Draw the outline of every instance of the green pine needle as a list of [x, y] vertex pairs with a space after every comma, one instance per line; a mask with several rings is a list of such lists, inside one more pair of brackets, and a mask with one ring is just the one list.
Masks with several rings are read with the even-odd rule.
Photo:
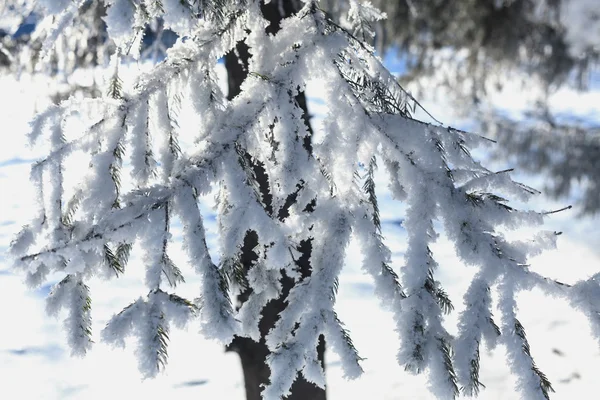
[[515, 318], [514, 323], [515, 334], [521, 339], [523, 352], [531, 362], [531, 368], [533, 372], [539, 379], [539, 386], [545, 398], [548, 400], [550, 399], [549, 392], [555, 392], [550, 381], [549, 381], [547, 377], [536, 365], [531, 354], [530, 350], [530, 346], [526, 337], [525, 329], [518, 319]]
[[438, 348], [442, 354], [444, 366], [446, 370], [448, 377], [447, 379], [450, 384], [452, 388], [452, 393], [454, 399], [460, 394], [457, 382], [457, 378], [452, 361], [453, 352], [450, 344], [445, 338], [438, 337]]

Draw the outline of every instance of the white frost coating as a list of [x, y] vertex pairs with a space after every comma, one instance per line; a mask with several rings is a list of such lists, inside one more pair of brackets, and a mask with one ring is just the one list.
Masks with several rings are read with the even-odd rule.
[[229, 343], [235, 334], [240, 333], [239, 322], [234, 319], [232, 306], [229, 294], [222, 289], [222, 276], [216, 265], [211, 260], [206, 242], [204, 226], [197, 202], [193, 194], [192, 188], [188, 186], [181, 189], [175, 197], [175, 210], [183, 223], [184, 247], [188, 254], [189, 261], [195, 268], [198, 274], [202, 277], [201, 296], [201, 313], [202, 331], [206, 336], [221, 340], [225, 343]]
[[263, 400], [280, 400], [281, 398], [290, 394], [290, 388], [296, 378], [297, 371], [302, 369], [305, 362], [303, 359], [303, 350], [299, 344], [288, 344], [288, 347], [272, 353], [268, 356], [267, 361], [272, 372], [278, 371], [277, 377], [270, 377], [270, 384], [263, 390], [262, 395]]
[[59, 39], [63, 33], [73, 21], [79, 9], [83, 4], [82, 0], [69, 2], [65, 5], [63, 0], [59, 0], [55, 6], [51, 6], [49, 2], [45, 3], [47, 7], [50, 6], [50, 14], [55, 14], [55, 18], [45, 18], [48, 22], [52, 21], [52, 26], [43, 42], [41, 52], [40, 59], [45, 60], [54, 46], [60, 45]]
[[184, 36], [192, 29], [195, 24], [193, 15], [194, 11], [189, 7], [187, 2], [179, 0], [162, 0], [162, 4], [164, 9], [164, 17], [165, 28], [169, 28], [178, 34]]
[[[415, 121], [409, 113], [413, 101], [367, 45], [330, 20], [310, 1], [294, 16], [283, 19], [276, 35], [266, 35], [259, 2], [223, 2], [220, 17], [208, 21], [190, 20], [185, 6], [175, 0], [159, 3], [149, 0], [142, 3], [117, 0], [109, 2], [107, 21], [112, 39], [124, 44], [150, 19], [161, 17], [183, 35], [161, 64], [137, 79], [117, 100], [72, 98], [48, 110], [32, 122], [31, 142], [49, 140], [51, 152], [32, 169], [38, 207], [32, 221], [13, 242], [9, 251], [32, 285], [41, 285], [57, 270], [73, 274], [54, 289], [48, 300], [48, 311], [55, 314], [63, 306], [70, 310], [65, 326], [72, 347], [81, 354], [88, 346], [89, 294], [81, 278], [124, 269], [129, 245], [139, 244], [143, 252], [149, 293], [112, 318], [102, 333], [103, 340], [124, 347], [126, 336], [136, 337], [139, 366], [144, 377], [154, 377], [167, 361], [167, 335], [172, 326], [183, 328], [198, 313], [204, 335], [228, 343], [237, 335], [265, 341], [271, 352], [268, 361], [272, 374], [263, 394], [266, 399], [279, 399], [289, 391], [298, 374], [322, 387], [326, 381], [316, 352], [320, 335], [340, 357], [345, 376], [353, 379], [361, 374], [360, 358], [335, 310], [335, 294], [351, 234], [358, 240], [363, 256], [363, 270], [374, 279], [376, 294], [392, 313], [400, 339], [399, 361], [413, 373], [428, 372], [431, 391], [440, 398], [456, 398], [459, 384], [474, 394], [479, 388], [478, 353], [481, 345], [505, 344], [522, 394], [535, 399], [551, 388], [535, 367], [522, 326], [517, 322], [515, 293], [537, 287], [549, 294], [563, 297], [589, 317], [596, 337], [600, 338], [600, 289], [596, 276], [571, 287], [528, 270], [528, 258], [554, 246], [557, 235], [543, 231], [528, 240], [512, 241], [506, 230], [541, 225], [545, 214], [518, 210], [508, 205], [507, 197], [526, 200], [537, 191], [512, 181], [507, 171], [492, 172], [471, 157], [469, 150], [483, 139], [465, 132]], [[433, 221], [440, 221], [462, 262], [479, 269], [464, 298], [466, 309], [459, 317], [459, 335], [454, 342], [444, 327], [444, 315], [453, 311], [451, 300], [435, 277], [436, 269], [448, 267], [429, 248], [436, 238]], [[405, 267], [395, 266], [382, 234], [373, 169], [375, 159], [389, 171], [392, 196], [406, 202], [404, 225], [409, 235]], [[163, 285], [184, 282], [180, 272], [166, 253], [173, 240], [170, 213], [175, 213], [183, 226], [182, 244], [201, 281], [197, 303], [163, 291]], [[243, 39], [250, 48], [249, 74], [236, 98], [228, 102], [219, 90], [215, 72], [218, 60]], [[311, 137], [296, 97], [316, 77], [321, 80], [328, 109], [322, 132]], [[198, 198], [218, 187], [219, 267], [210, 257]], [[231, 297], [243, 287], [232, 272], [249, 230], [258, 236], [257, 260], [233, 272], [244, 272], [251, 296], [235, 312]], [[78, 150], [92, 162], [84, 182], [62, 182], [63, 161]], [[288, 291], [281, 280], [285, 273], [290, 286], [284, 309], [270, 332], [260, 332], [262, 308]], [[355, 1], [352, 30], [360, 35], [379, 14]], [[492, 319], [491, 294], [500, 280], [501, 338]], [[74, 122], [82, 128], [81, 136], [64, 143], [60, 130]], [[131, 177], [120, 175], [121, 158], [131, 160]], [[193, 123], [183, 129], [176, 121], [188, 120], [186, 112], [194, 113]], [[310, 243], [311, 255], [299, 251], [301, 242]], [[176, 133], [185, 144], [185, 151], [178, 150]], [[149, 14], [145, 17], [135, 5], [143, 3]], [[76, 193], [72, 199], [65, 199], [65, 193]]]
[[373, 6], [370, 1], [364, 1], [360, 2], [355, 0], [349, 0], [350, 6], [347, 17], [354, 31], [354, 35], [359, 37], [368, 42], [375, 36], [375, 32], [371, 25], [374, 22], [387, 18], [387, 15]]
[[[222, 257], [237, 254], [242, 246], [246, 232], [250, 230], [255, 231], [263, 243], [278, 243], [277, 249], [281, 250], [281, 244], [287, 245], [288, 241], [281, 223], [267, 214], [264, 209], [262, 196], [255, 184], [252, 187], [247, 183], [254, 179], [251, 167], [237, 152], [231, 150], [223, 158], [219, 166], [219, 173], [222, 183], [219, 201], [219, 232], [221, 236], [220, 249]], [[280, 258], [266, 259], [266, 263], [273, 263], [279, 267], [292, 264], [290, 252], [278, 251], [270, 254], [278, 254]]]
[[47, 173], [55, 178], [48, 180], [48, 186], [45, 192], [48, 198], [47, 197], [46, 215], [48, 227], [52, 232], [52, 244], [54, 245], [59, 244], [63, 238], [61, 234], [62, 224], [62, 209], [63, 187], [63, 177], [61, 159], [49, 163]]
[[546, 377], [541, 377], [529, 352], [529, 346], [522, 330], [523, 329], [516, 317], [516, 311], [517, 307], [515, 299], [514, 287], [515, 283], [510, 281], [513, 278], [504, 277], [499, 288], [500, 293], [499, 306], [502, 315], [501, 338], [503, 343], [506, 347], [507, 358], [512, 371], [517, 378], [517, 386], [524, 398], [536, 400], [548, 400], [547, 392], [543, 388], [543, 379]]
[[160, 291], [155, 294], [165, 315], [168, 316], [169, 322], [175, 325], [179, 329], [185, 328], [189, 323], [191, 319], [195, 316], [196, 308], [192, 306], [182, 298], [176, 295]]
[[248, 272], [247, 277], [249, 286], [253, 288], [253, 292], [250, 295], [247, 301], [243, 303], [238, 312], [237, 317], [240, 321], [242, 325], [242, 331], [252, 339], [258, 342], [261, 336], [259, 328], [259, 323], [261, 319], [261, 311], [269, 301], [278, 298], [281, 294], [281, 272], [278, 270], [267, 270], [262, 264], [255, 264]]
[[137, 324], [139, 319], [143, 316], [145, 305], [144, 301], [140, 296], [140, 298], [122, 310], [119, 314], [113, 315], [101, 333], [102, 340], [117, 347], [125, 348], [125, 338], [133, 333], [134, 328]]
[[25, 282], [28, 287], [34, 289], [39, 288], [42, 284], [46, 282], [48, 275], [50, 272], [50, 268], [42, 263], [37, 268], [34, 272], [28, 272]]
[[403, 293], [397, 277], [392, 274], [393, 270], [386, 269], [385, 265], [391, 265], [391, 252], [383, 242], [381, 237], [367, 213], [362, 215], [358, 214], [355, 220], [355, 231], [360, 243], [363, 257], [362, 269], [373, 278], [375, 285], [375, 294], [380, 299], [382, 307], [388, 307], [394, 311], [400, 311], [401, 304], [401, 300], [405, 297]]
[[583, 312], [588, 317], [592, 334], [599, 344], [600, 342], [600, 276], [596, 274], [586, 281], [582, 281], [573, 286], [574, 293], [570, 299], [570, 302], [573, 307]]
[[167, 211], [164, 209], [160, 209], [149, 214], [147, 227], [142, 237], [141, 244], [145, 251], [143, 260], [146, 270], [145, 281], [146, 285], [150, 290], [159, 288], [162, 280], [163, 268], [164, 268], [163, 257], [166, 251], [165, 244], [170, 239], [170, 235], [165, 225], [169, 223], [165, 215]]
[[139, 370], [145, 378], [155, 377], [161, 369], [165, 367], [167, 362], [167, 354], [168, 336], [171, 323], [180, 328], [185, 327], [194, 313], [194, 308], [175, 295], [166, 293], [160, 290], [152, 290], [145, 300], [140, 298], [111, 318], [102, 332], [102, 339], [115, 346], [125, 347], [125, 338], [132, 335], [138, 338], [136, 351]]
[[191, 70], [187, 82], [186, 95], [194, 111], [194, 115], [186, 115], [199, 123], [196, 128], [198, 131], [194, 139], [199, 143], [212, 133], [212, 129], [220, 120], [223, 116], [223, 112], [225, 97], [218, 84], [213, 64], [205, 65], [201, 64], [197, 66], [196, 71]]
[[465, 310], [461, 313], [459, 321], [459, 333], [454, 345], [455, 351], [455, 363], [458, 380], [465, 392], [470, 395], [476, 394], [479, 389], [479, 357], [482, 339], [485, 339], [488, 349], [493, 349], [498, 341], [499, 331], [492, 318], [490, 289], [489, 284], [479, 275], [474, 278], [464, 296]]
[[143, 187], [147, 185], [155, 170], [156, 166], [152, 151], [152, 144], [150, 134], [148, 129], [149, 107], [147, 99], [146, 101], [139, 101], [138, 107], [127, 117], [127, 124], [130, 131], [128, 136], [131, 148], [131, 165], [132, 163], [131, 175], [133, 179], [138, 185]]
[[41, 228], [45, 221], [45, 216], [46, 210], [45, 206], [44, 201], [45, 192], [43, 182], [43, 168], [37, 168], [36, 166], [32, 166], [30, 174], [30, 181], [36, 190], [34, 200], [34, 205], [36, 208], [34, 215], [34, 220], [30, 225], [33, 230]]
[[[419, 167], [426, 171], [440, 169], [440, 159], [427, 158], [428, 154], [421, 149], [416, 149], [407, 157], [409, 162], [402, 160], [400, 171], [403, 181], [412, 182], [412, 186], [407, 186], [407, 201], [408, 207], [403, 225], [408, 231], [408, 247], [405, 257], [406, 266], [402, 271], [402, 279], [408, 297], [402, 302], [404, 312], [400, 324], [402, 344], [398, 354], [398, 359], [410, 372], [417, 373], [421, 371], [428, 365], [430, 369], [431, 379], [430, 383], [436, 395], [451, 398], [458, 394], [452, 364], [445, 364], [444, 346], [450, 346], [449, 341], [450, 336], [442, 325], [442, 304], [438, 299], [440, 289], [432, 276], [438, 265], [434, 259], [429, 246], [438, 236], [433, 227], [433, 220], [436, 216], [438, 206], [431, 188], [436, 176], [431, 173], [422, 173]], [[422, 133], [427, 135], [427, 130]]]
[[14, 238], [11, 242], [10, 249], [10, 254], [15, 257], [25, 255], [30, 247], [34, 244], [35, 238], [32, 228], [28, 225], [25, 225], [22, 229]]
[[139, 321], [138, 331], [139, 329], [138, 347], [136, 351], [139, 371], [143, 374], [144, 378], [151, 378], [156, 376], [160, 369], [166, 362], [166, 357], [164, 360], [162, 353], [164, 345], [163, 341], [166, 340], [163, 334], [169, 335], [169, 324], [159, 306], [155, 301], [155, 296], [151, 295], [148, 302], [145, 305], [145, 313], [144, 318]]
[[32, 145], [36, 143], [38, 139], [42, 136], [48, 125], [52, 123], [52, 118], [56, 118], [56, 114], [60, 115], [60, 108], [54, 105], [49, 107], [44, 111], [37, 114], [29, 124], [31, 128], [27, 135], [30, 145]]
[[67, 333], [68, 343], [72, 351], [72, 355], [83, 356], [90, 349], [92, 344], [91, 335], [91, 302], [89, 289], [83, 282], [79, 276], [69, 275], [54, 286], [47, 299], [46, 308], [48, 314], [55, 316], [65, 307], [68, 311], [68, 316], [64, 321], [64, 326]]
[[124, 142], [126, 130], [125, 125], [125, 117], [120, 110], [113, 115], [107, 114], [105, 117], [111, 120], [110, 124], [99, 139], [100, 147], [96, 153], [92, 157], [87, 175], [84, 181], [84, 185], [82, 189], [87, 195], [81, 203], [81, 207], [86, 214], [93, 218], [99, 219], [104, 216], [106, 212], [114, 208], [119, 200], [116, 183], [110, 172], [121, 162], [116, 155], [116, 150], [118, 146]]
[[[272, 373], [271, 382], [265, 389], [264, 398], [269, 399], [286, 394], [294, 381], [297, 371], [305, 371], [313, 383], [320, 384], [324, 382], [323, 371], [315, 367], [318, 362], [315, 351], [320, 333], [324, 334], [325, 338], [340, 357], [345, 376], [349, 378], [356, 378], [362, 374], [362, 369], [359, 364], [360, 359], [345, 330], [333, 310], [337, 280], [343, 264], [343, 254], [349, 241], [351, 228], [348, 216], [342, 212], [331, 213], [332, 204], [326, 201], [315, 210], [316, 225], [315, 230], [321, 234], [314, 238], [311, 260], [313, 270], [311, 276], [303, 279], [300, 284], [293, 288], [288, 296], [288, 307], [280, 314], [280, 318], [267, 336], [267, 344], [274, 353], [267, 361]], [[282, 369], [281, 364], [292, 361], [288, 369]]]
[[133, 28], [135, 20], [136, 9], [132, 0], [107, 0], [108, 8], [104, 20], [106, 23], [108, 34], [115, 42], [119, 46], [125, 47], [131, 40], [135, 32]]
[[178, 156], [177, 140], [177, 136], [171, 123], [171, 117], [166, 90], [159, 90], [151, 102], [151, 107], [154, 111], [150, 126], [153, 137], [156, 137], [158, 142], [161, 177], [164, 182], [168, 180], [172, 173], [174, 162]]

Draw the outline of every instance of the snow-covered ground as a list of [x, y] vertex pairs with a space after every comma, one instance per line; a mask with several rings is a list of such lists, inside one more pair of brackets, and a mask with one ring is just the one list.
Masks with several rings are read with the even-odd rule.
[[[13, 273], [4, 255], [12, 236], [27, 219], [32, 206], [33, 190], [28, 181], [29, 163], [40, 155], [26, 146], [24, 137], [34, 106], [44, 107], [44, 97], [35, 98], [39, 83], [18, 83], [2, 77], [0, 81], [0, 124], [3, 134], [0, 150], [0, 310], [2, 317], [0, 328], [0, 399], [121, 399], [125, 398], [230, 399], [243, 399], [243, 383], [237, 355], [223, 352], [221, 344], [206, 341], [192, 324], [187, 331], [172, 330], [169, 351], [169, 363], [165, 373], [153, 380], [142, 381], [138, 372], [134, 346], [116, 350], [99, 342], [84, 359], [71, 357], [61, 327], [61, 322], [45, 316], [44, 299], [50, 289], [50, 284], [34, 290], [25, 287], [20, 276]], [[346, 323], [364, 361], [365, 375], [357, 381], [344, 381], [335, 354], [326, 355], [329, 399], [430, 399], [426, 376], [411, 377], [396, 362], [397, 339], [391, 315], [381, 310], [373, 294], [373, 284], [360, 270], [361, 257], [356, 246], [350, 246], [346, 267], [342, 276], [337, 308], [341, 319]], [[538, 293], [528, 293], [521, 296], [519, 317], [526, 329], [535, 360], [552, 382], [556, 391], [553, 399], [592, 399], [600, 392], [600, 381], [596, 378], [600, 365], [600, 348], [591, 338], [586, 318], [574, 312], [562, 301], [545, 297]], [[597, 233], [598, 218], [575, 219], [576, 211], [554, 214], [548, 221], [548, 229], [564, 232], [557, 249], [532, 260], [532, 268], [565, 282], [573, 282], [600, 270], [600, 237]], [[93, 325], [95, 341], [110, 316], [144, 293], [142, 281], [143, 267], [139, 258], [133, 257], [124, 276], [117, 280], [90, 282], [93, 301]], [[462, 308], [462, 294], [474, 270], [461, 265], [455, 255], [451, 244], [442, 237], [433, 249], [441, 268], [437, 275], [452, 298], [456, 309], [448, 319], [448, 327], [452, 326]], [[500, 348], [482, 354], [481, 380], [487, 387], [480, 395], [481, 399], [520, 399]], [[402, 264], [406, 235], [401, 225], [403, 205], [392, 201], [386, 190], [386, 176], [382, 173], [377, 178], [384, 233], [394, 255], [394, 267], [398, 270]], [[600, 92], [593, 92], [581, 97], [573, 97], [570, 92], [554, 99], [556, 106], [588, 115], [600, 115]], [[174, 251], [173, 259], [183, 270], [187, 281], [177, 293], [190, 298], [195, 297], [198, 280], [186, 263], [181, 251]], [[444, 122], [457, 127], [466, 126], [469, 122], [457, 118], [443, 102], [423, 102], [430, 112]], [[308, 88], [312, 100], [309, 106], [317, 124], [326, 107], [319, 99], [319, 86], [316, 82]], [[520, 92], [506, 92], [500, 102], [514, 111], [526, 105]], [[216, 244], [215, 219], [208, 216], [211, 198], [207, 198], [205, 211], [210, 247]], [[550, 201], [542, 196], [529, 206], [538, 209], [556, 209], [569, 202]], [[519, 174], [519, 179], [529, 184], [541, 183], [539, 178]], [[175, 228], [174, 237], [181, 233]]]

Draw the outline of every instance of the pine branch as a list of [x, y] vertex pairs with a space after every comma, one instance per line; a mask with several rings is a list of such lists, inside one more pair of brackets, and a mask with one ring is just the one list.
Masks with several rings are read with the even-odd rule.
[[416, 311], [413, 319], [411, 329], [414, 335], [418, 339], [412, 342], [411, 347], [410, 359], [404, 365], [405, 371], [416, 374], [423, 372], [425, 365], [424, 366], [425, 361], [424, 348], [423, 344], [426, 331], [424, 323], [424, 318], [422, 314]]
[[[114, 208], [120, 208], [120, 204], [119, 200], [121, 191], [121, 168], [123, 160], [124, 152], [125, 152], [124, 147], [121, 141], [119, 141], [114, 149], [112, 154], [115, 160], [110, 164], [109, 168], [109, 172], [111, 179], [114, 183], [115, 199], [112, 206]], [[125, 117], [123, 120], [123, 128], [125, 123]]]
[[118, 100], [123, 98], [123, 83], [119, 76], [115, 74], [109, 81], [109, 85], [107, 91], [107, 95], [109, 98], [116, 99]]
[[199, 307], [195, 304], [189, 300], [186, 299], [173, 293], [165, 293], [168, 297], [169, 301], [174, 304], [184, 307], [188, 309], [191, 315], [196, 315], [199, 310]]
[[113, 251], [109, 245], [105, 244], [103, 248], [104, 252], [104, 260], [108, 267], [112, 269], [117, 277], [124, 272], [124, 265], [122, 265], [121, 261]]
[[[169, 334], [168, 328], [161, 324], [157, 325], [156, 334], [153, 341], [158, 342], [159, 346], [156, 356], [157, 362], [157, 369], [161, 370], [165, 368], [167, 363], [168, 357], [168, 350], [167, 352], [169, 337], [168, 332]], [[164, 314], [161, 313], [160, 320], [164, 320]]]
[[[126, 221], [113, 227], [109, 227], [103, 231], [98, 232], [94, 229], [102, 225], [100, 224], [95, 225], [82, 239], [76, 240], [51, 248], [43, 250], [39, 252], [26, 255], [19, 258], [21, 262], [33, 261], [39, 257], [48, 254], [55, 254], [60, 255], [61, 252], [70, 248], [74, 248], [80, 245], [94, 241], [103, 239], [111, 234], [118, 232], [122, 229], [130, 226], [135, 222], [147, 216], [151, 212], [158, 209], [163, 208], [168, 199], [157, 199], [157, 201], [149, 206], [144, 208]], [[119, 214], [129, 210], [125, 208], [114, 211], [111, 215], [116, 221]]]
[[534, 375], [538, 378], [539, 382], [539, 387], [544, 397], [548, 400], [550, 399], [549, 392], [555, 392], [550, 382], [547, 378], [545, 374], [537, 367], [531, 355], [529, 343], [526, 337], [525, 329], [518, 319], [514, 318], [514, 333], [518, 336], [521, 341], [522, 345], [522, 350], [523, 352], [531, 362], [531, 369]]
[[220, 267], [227, 279], [228, 283], [227, 288], [231, 287], [235, 287], [237, 291], [244, 292], [248, 287], [248, 281], [246, 277], [247, 272], [244, 267], [239, 258], [235, 257], [236, 258], [228, 258], [223, 261]]
[[461, 391], [467, 396], [474, 397], [478, 396], [481, 388], [485, 388], [485, 385], [479, 381], [480, 363], [480, 352], [479, 348], [480, 344], [477, 340], [477, 349], [476, 347], [475, 355], [469, 362], [470, 369], [469, 370], [469, 380], [465, 386], [461, 387]]
[[[315, 348], [322, 334], [339, 355], [347, 377], [357, 377], [362, 371], [359, 353], [334, 308], [351, 234], [361, 243], [364, 270], [375, 280], [375, 292], [393, 313], [402, 343], [397, 359], [412, 373], [429, 372], [440, 397], [456, 398], [459, 378], [463, 394], [477, 394], [480, 389], [480, 342], [492, 347], [501, 333], [492, 316], [490, 288], [503, 278], [512, 289], [538, 287], [571, 300], [598, 325], [600, 287], [592, 281], [570, 286], [529, 271], [526, 259], [554, 243], [553, 238], [540, 235], [535, 242], [511, 242], [496, 228], [539, 224], [547, 213], [526, 213], [508, 205], [507, 194], [525, 197], [536, 192], [511, 180], [505, 170], [494, 174], [473, 159], [469, 149], [479, 140], [465, 131], [416, 121], [412, 116], [419, 104], [381, 64], [370, 47], [356, 37], [367, 32], [369, 19], [358, 9], [357, 34], [347, 32], [318, 11], [315, 2], [307, 2], [299, 13], [286, 18], [278, 27], [284, 34], [264, 35], [265, 20], [259, 3], [206, 0], [196, 3], [169, 4], [154, 0], [136, 5], [134, 30], [157, 16], [178, 30], [171, 6], [176, 6], [182, 21], [208, 19], [183, 36], [153, 72], [140, 76], [132, 92], [124, 93], [116, 68], [109, 86], [110, 96], [93, 101], [70, 100], [48, 111], [33, 124], [32, 140], [51, 130], [51, 153], [34, 167], [32, 178], [40, 185], [48, 173], [57, 186], [37, 197], [52, 198], [53, 206], [43, 210], [14, 244], [22, 267], [34, 272], [30, 280], [41, 281], [53, 270], [65, 269], [85, 257], [84, 273], [93, 274], [103, 267], [119, 276], [124, 271], [136, 238], [140, 238], [148, 260], [146, 280], [151, 292], [113, 317], [102, 334], [119, 345], [128, 334], [140, 337], [140, 368], [151, 377], [166, 365], [170, 323], [182, 325], [198, 313], [205, 336], [229, 342], [236, 334], [265, 342], [272, 354], [267, 360], [273, 372], [265, 392], [274, 400], [286, 395], [299, 371], [316, 384], [325, 385]], [[445, 327], [444, 315], [454, 311], [453, 303], [433, 274], [438, 266], [430, 245], [438, 235], [436, 221], [442, 222], [462, 261], [479, 266], [480, 274], [465, 296], [466, 311], [460, 315], [460, 334], [455, 343]], [[390, 169], [393, 195], [408, 204], [404, 226], [409, 237], [401, 282], [392, 265], [392, 254], [384, 241], [375, 182], [376, 156]], [[90, 344], [91, 324], [89, 290], [77, 275], [58, 285], [50, 297], [55, 309], [69, 305], [74, 347], [85, 350]], [[514, 316], [515, 293], [504, 289], [502, 333], [512, 364], [532, 366], [527, 383], [538, 383], [545, 398], [553, 387], [533, 362], [524, 330]], [[326, 134], [323, 141], [307, 142], [305, 119], [295, 97], [311, 79], [308, 66], [315, 66], [330, 90], [323, 91], [330, 111], [325, 119]], [[243, 40], [254, 49], [246, 70], [251, 71], [238, 96], [226, 103], [214, 83], [215, 61]], [[172, 287], [185, 280], [170, 256], [172, 211], [183, 224], [183, 245], [202, 282], [197, 303], [160, 290], [163, 276]], [[78, 189], [62, 211], [62, 161], [76, 150], [92, 155], [92, 182]], [[220, 265], [215, 265], [210, 256], [198, 200], [216, 184], [222, 188], [218, 211], [221, 246]], [[178, 141], [185, 103], [203, 120], [184, 153]], [[269, 334], [262, 338], [261, 311], [268, 302], [279, 299], [284, 306]], [[61, 127], [88, 115], [85, 136], [65, 144]], [[250, 232], [258, 237], [251, 246], [260, 260], [246, 269], [240, 262], [240, 250]], [[148, 131], [157, 128], [162, 186], [149, 183], [156, 165]], [[134, 191], [123, 193], [128, 184], [122, 174], [123, 158], [132, 154]], [[253, 294], [236, 315], [231, 298], [240, 288]], [[300, 274], [298, 250], [308, 242], [310, 273]], [[38, 253], [26, 254], [33, 243], [42, 247]], [[54, 229], [56, 219], [68, 229]], [[282, 284], [284, 273], [291, 283], [289, 288]], [[358, 176], [357, 167], [366, 169], [364, 176]], [[125, 127], [131, 146], [125, 147]]]
[[374, 175], [376, 168], [377, 170], [376, 158], [374, 155], [370, 160], [366, 177], [363, 187], [364, 192], [368, 195], [368, 200], [372, 207], [373, 211], [372, 216], [373, 222], [378, 232], [381, 233], [381, 224], [379, 208], [375, 188], [375, 184]]
[[185, 279], [181, 271], [175, 264], [169, 256], [165, 253], [162, 258], [161, 262], [163, 266], [162, 271], [163, 274], [166, 278], [170, 286], [174, 288], [180, 283], [185, 283]]
[[447, 382], [450, 386], [451, 390], [451, 394], [453, 398], [456, 398], [460, 393], [457, 382], [457, 378], [452, 361], [453, 354], [452, 353], [452, 348], [449, 342], [445, 339], [441, 337], [437, 337], [436, 339], [438, 342], [438, 348], [442, 355], [443, 359], [443, 363], [447, 376]]
[[[351, 337], [350, 332], [346, 329], [344, 324], [339, 318], [336, 312], [334, 310], [333, 315], [334, 321], [339, 330], [342, 338], [346, 346], [351, 352], [353, 356], [357, 363], [364, 360], [364, 358], [360, 357]], [[362, 374], [362, 367], [361, 372]]]
[[83, 196], [81, 189], [77, 189], [71, 199], [66, 204], [62, 219], [62, 224], [67, 227], [71, 227], [74, 221], [74, 217], [80, 204], [82, 200]]

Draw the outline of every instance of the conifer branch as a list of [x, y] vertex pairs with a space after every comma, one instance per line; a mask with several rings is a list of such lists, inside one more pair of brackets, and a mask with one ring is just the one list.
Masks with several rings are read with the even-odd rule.
[[539, 380], [539, 387], [544, 397], [548, 400], [550, 399], [549, 394], [551, 392], [555, 392], [550, 382], [544, 373], [538, 368], [533, 360], [530, 350], [530, 348], [525, 332], [524, 328], [518, 319], [514, 318], [514, 333], [518, 336], [522, 343], [522, 350], [523, 352], [531, 362], [531, 369], [533, 373]]
[[376, 158], [377, 157], [373, 156], [369, 163], [367, 174], [365, 181], [363, 185], [363, 189], [368, 196], [368, 199], [372, 207], [373, 211], [372, 216], [373, 222], [378, 232], [381, 233], [381, 224], [379, 208], [376, 194], [375, 189], [374, 173], [377, 168]]
[[[305, 2], [301, 11], [283, 18], [276, 33], [265, 34], [266, 21], [260, 2], [213, 0], [170, 2], [154, 0], [138, 4], [122, 1], [134, 17], [132, 32], [121, 29], [120, 43], [133, 48], [147, 22], [159, 17], [181, 36], [164, 61], [136, 80], [132, 91], [125, 93], [118, 72], [118, 56], [108, 83], [109, 95], [79, 102], [75, 97], [47, 110], [32, 125], [31, 140], [50, 136], [50, 153], [33, 167], [32, 178], [38, 186], [39, 213], [10, 246], [20, 268], [29, 270], [29, 281], [39, 285], [53, 271], [72, 271], [49, 295], [49, 311], [56, 313], [62, 307], [69, 309], [68, 330], [72, 347], [82, 354], [91, 345], [91, 298], [82, 277], [105, 270], [121, 276], [138, 237], [145, 256], [148, 293], [112, 317], [101, 335], [109, 342], [123, 346], [125, 336], [139, 337], [140, 369], [149, 378], [167, 365], [167, 347], [172, 323], [180, 327], [198, 315], [204, 335], [229, 343], [236, 334], [265, 343], [271, 353], [267, 360], [272, 373], [264, 394], [271, 400], [287, 395], [298, 373], [318, 385], [326, 385], [316, 348], [321, 335], [340, 357], [346, 376], [353, 378], [362, 374], [361, 357], [336, 311], [336, 299], [351, 237], [356, 237], [361, 248], [363, 270], [373, 278], [376, 295], [392, 313], [401, 341], [398, 359], [410, 373], [428, 372], [440, 398], [455, 398], [459, 393], [476, 394], [484, 387], [480, 380], [480, 346], [503, 342], [516, 373], [526, 370], [521, 389], [526, 396], [548, 396], [552, 385], [533, 361], [523, 327], [515, 316], [515, 291], [537, 287], [565, 298], [587, 315], [599, 333], [600, 288], [594, 278], [570, 286], [528, 270], [528, 258], [554, 245], [554, 234], [538, 234], [532, 241], [514, 242], [499, 227], [539, 226], [549, 213], [523, 212], [508, 202], [510, 195], [524, 200], [538, 191], [510, 180], [509, 171], [492, 172], [473, 159], [471, 149], [482, 138], [435, 122], [426, 124], [413, 118], [419, 104], [382, 65], [364, 39], [371, 34], [369, 24], [379, 15], [368, 5], [354, 2], [354, 33], [346, 30], [318, 10], [316, 1]], [[445, 264], [432, 250], [440, 222], [463, 262], [480, 268], [465, 295], [456, 341], [448, 332], [444, 320], [455, 308], [434, 273]], [[393, 196], [407, 205], [402, 225], [408, 235], [405, 262], [399, 277], [382, 234], [381, 211], [375, 179], [377, 160], [384, 163], [391, 175], [390, 186]], [[251, 71], [236, 97], [226, 102], [215, 79], [216, 61], [243, 41], [251, 48], [245, 71]], [[162, 291], [164, 280], [173, 287], [185, 280], [170, 256], [173, 215], [182, 223], [182, 244], [201, 281], [196, 302]], [[315, 68], [325, 84], [323, 93], [329, 112], [325, 117], [323, 139], [312, 142], [306, 116], [297, 98], [311, 79]], [[217, 208], [221, 259], [217, 266], [209, 253], [204, 221], [198, 203], [216, 184], [221, 189]], [[90, 179], [76, 187], [73, 197], [64, 205], [63, 161], [77, 150], [91, 156]], [[283, 304], [275, 323], [265, 336], [261, 312], [270, 302]], [[85, 124], [84, 135], [67, 143], [62, 129], [72, 122]], [[240, 252], [249, 235], [257, 235], [251, 246], [258, 259], [242, 265]], [[500, 292], [501, 328], [495, 323], [491, 307], [491, 287]], [[199, 116], [198, 130], [189, 135], [181, 129], [188, 110]], [[236, 311], [231, 298], [242, 291], [249, 293], [247, 301]], [[131, 156], [131, 183], [121, 172]], [[106, 17], [109, 35], [116, 28]]]

